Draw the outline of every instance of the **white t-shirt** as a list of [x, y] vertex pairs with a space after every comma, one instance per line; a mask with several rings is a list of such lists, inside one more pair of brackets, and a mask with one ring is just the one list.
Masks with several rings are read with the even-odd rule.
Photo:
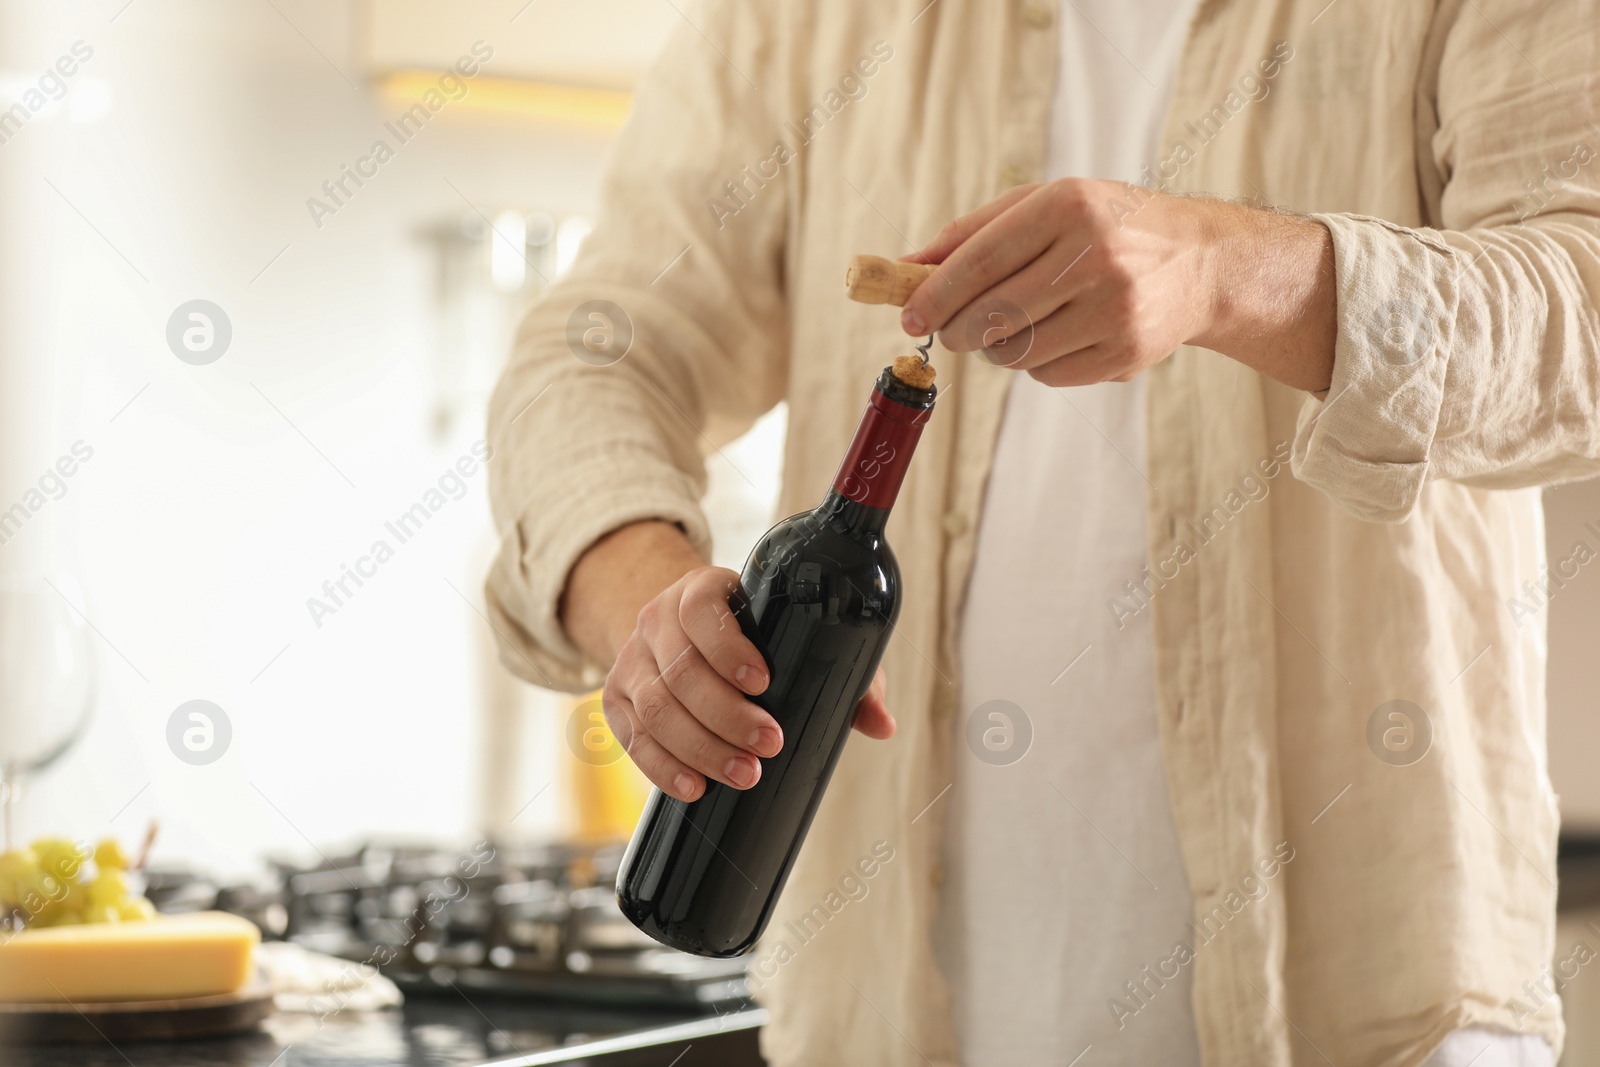
[[[1056, 391], [1019, 373], [1010, 389], [977, 533], [976, 557], [961, 620], [957, 756], [945, 841], [947, 879], [934, 938], [953, 996], [963, 1066], [1157, 1064], [1172, 1067], [1200, 1064], [1191, 1001], [1192, 965], [1172, 965], [1174, 945], [1197, 940], [1187, 927], [1192, 909], [1160, 753], [1149, 614], [1116, 620], [1106, 606], [1146, 564], [1143, 389], [1140, 380]], [[1145, 164], [1159, 157], [1159, 132], [1195, 0], [1071, 0], [1058, 10], [1061, 51], [1045, 177], [1084, 176], [1137, 181]], [[1429, 1060], [1429, 1067], [1550, 1067], [1550, 1049], [1536, 1036], [1457, 1031]]]
[[[1092, 1047], [1081, 1063], [1199, 1064], [1187, 966], [1171, 979], [1146, 979], [1188, 934], [1191, 898], [1182, 865], [1159, 746], [1149, 613], [1117, 622], [1105, 606], [1146, 563], [1143, 390], [1139, 380], [1057, 391], [1018, 374], [1009, 391], [977, 535], [976, 558], [961, 622], [960, 740], [946, 836], [947, 879], [937, 940], [951, 979], [963, 1065], [1068, 1064]], [[1152, 158], [1194, 0], [1074, 0], [1059, 7], [1061, 54], [1045, 177], [1105, 177], [1134, 181]], [[1130, 1010], [1113, 1014], [1113, 999]]]

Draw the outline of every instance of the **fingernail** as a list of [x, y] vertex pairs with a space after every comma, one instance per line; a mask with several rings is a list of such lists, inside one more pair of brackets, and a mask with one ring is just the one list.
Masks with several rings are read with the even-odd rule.
[[736, 757], [729, 760], [724, 769], [724, 775], [735, 787], [746, 788], [755, 782], [758, 772], [758, 764], [752, 759], [747, 759], [740, 757]]
[[928, 333], [926, 325], [920, 315], [910, 309], [903, 312], [901, 320], [903, 329], [908, 333], [917, 336], [922, 336]]
[[776, 755], [782, 748], [782, 732], [777, 726], [763, 725], [754, 731], [749, 745], [750, 749], [761, 755], [769, 757]]
[[766, 688], [768, 679], [763, 668], [746, 665], [741, 665], [736, 671], [735, 680], [748, 694], [758, 694]]
[[681, 773], [675, 780], [674, 784], [678, 798], [686, 800], [693, 795], [695, 784], [693, 776], [687, 773]]

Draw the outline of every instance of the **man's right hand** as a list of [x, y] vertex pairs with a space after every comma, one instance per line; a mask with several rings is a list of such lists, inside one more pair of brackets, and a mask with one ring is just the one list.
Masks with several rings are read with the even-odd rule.
[[[597, 541], [573, 567], [563, 599], [562, 616], [570, 634], [590, 655], [613, 661], [602, 695], [607, 724], [646, 777], [667, 794], [690, 802], [704, 793], [706, 777], [742, 790], [756, 784], [762, 771], [758, 757], [772, 757], [782, 749], [782, 731], [772, 716], [747, 698], [764, 692], [770, 680], [762, 656], [742, 632], [727, 603], [739, 580], [732, 570], [703, 565], [680, 530], [669, 523], [649, 522], [627, 526]], [[881, 668], [856, 712], [855, 728], [877, 739], [891, 736], [896, 725], [884, 702], [884, 676]], [[650, 588], [661, 590], [637, 607]]]

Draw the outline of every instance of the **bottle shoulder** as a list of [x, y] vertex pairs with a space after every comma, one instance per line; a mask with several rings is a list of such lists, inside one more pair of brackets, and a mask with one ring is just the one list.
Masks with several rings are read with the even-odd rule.
[[780, 522], [758, 541], [745, 566], [741, 582], [759, 611], [781, 604], [799, 606], [817, 603], [866, 619], [894, 620], [898, 607], [900, 580], [899, 564], [882, 530], [849, 529], [848, 524], [810, 511]]
[[842, 567], [886, 563], [898, 571], [897, 559], [881, 527], [860, 528], [819, 509], [814, 511], [799, 513], [777, 523], [762, 536], [752, 553], [752, 560], [759, 554], [769, 561], [782, 563], [792, 556], [803, 554], [809, 557], [830, 559]]

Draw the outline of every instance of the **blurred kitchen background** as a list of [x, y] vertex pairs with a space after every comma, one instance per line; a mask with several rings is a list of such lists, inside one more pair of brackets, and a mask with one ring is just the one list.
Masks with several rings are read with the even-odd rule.
[[[228, 878], [252, 878], [266, 856], [300, 857], [371, 841], [531, 843], [605, 836], [610, 802], [642, 790], [624, 760], [599, 786], [569, 740], [575, 701], [517, 684], [495, 664], [480, 586], [495, 544], [482, 467], [403, 545], [385, 531], [483, 439], [485, 403], [521, 308], [569, 263], [591, 225], [597, 176], [641, 70], [684, 15], [669, 0], [84, 0], [0, 0], [0, 108], [38, 98], [0, 125], [0, 511], [24, 502], [25, 520], [0, 529], [0, 575], [54, 575], [56, 594], [93, 632], [93, 716], [60, 758], [24, 778], [14, 835], [137, 839], [158, 820], [160, 860]], [[1569, 835], [1600, 841], [1600, 717], [1596, 713], [1600, 570], [1586, 567], [1550, 600], [1550, 766]], [[710, 509], [722, 563], [735, 566], [772, 514], [784, 422], [779, 410], [712, 465]], [[1547, 532], [1552, 560], [1600, 538], [1600, 484], [1550, 491]], [[221, 708], [232, 736], [212, 763], [175, 759], [168, 730], [175, 708], [199, 699]], [[184, 362], [168, 344], [169, 319], [196, 299], [220, 308], [232, 337], [214, 363]], [[480, 68], [403, 144], [389, 128], [465, 56]], [[307, 606], [383, 537], [396, 554], [319, 618]], [[335, 197], [328, 192], [382, 138], [395, 153]], [[33, 707], [0, 706], [0, 730], [17, 737]], [[1594, 1040], [1594, 1014], [1568, 1010], [1575, 1040]]]
[[[521, 308], [569, 263], [590, 227], [598, 170], [629, 105], [629, 89], [680, 15], [664, 0], [483, 0], [445, 5], [414, 0], [114, 3], [0, 3], [0, 102], [19, 101], [61, 57], [90, 51], [59, 95], [0, 144], [0, 506], [16, 503], [80, 440], [93, 453], [0, 548], [0, 572], [76, 572], [81, 589], [57, 583], [93, 626], [97, 690], [88, 731], [56, 764], [23, 783], [17, 835], [136, 836], [158, 818], [163, 857], [189, 857], [226, 872], [248, 869], [265, 853], [363, 837], [545, 839], [578, 826], [563, 734], [572, 702], [516, 684], [494, 664], [480, 586], [495, 543], [482, 468], [404, 545], [386, 530], [483, 438], [485, 404]], [[782, 428], [780, 412], [729, 453], [712, 475], [712, 510], [733, 566], [771, 514]], [[221, 707], [233, 731], [227, 752], [207, 766], [173, 758], [166, 723], [177, 706], [199, 698]], [[173, 310], [197, 298], [222, 308], [233, 334], [221, 359], [197, 366], [176, 359], [166, 337]], [[463, 57], [480, 69], [445, 89], [445, 104], [404, 144], [389, 127]], [[383, 538], [397, 553], [340, 604], [324, 590]], [[381, 138], [396, 150], [358, 187], [345, 177]], [[334, 609], [313, 618], [308, 597]]]

